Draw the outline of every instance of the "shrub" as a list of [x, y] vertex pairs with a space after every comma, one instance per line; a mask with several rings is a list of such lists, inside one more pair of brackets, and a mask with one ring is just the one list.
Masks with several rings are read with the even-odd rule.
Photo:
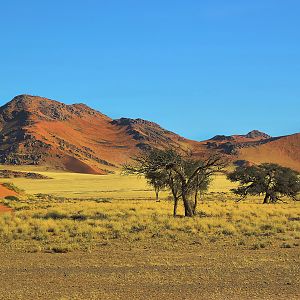
[[20, 199], [16, 196], [10, 195], [11, 196], [6, 196], [5, 199], [11, 201], [17, 201]]
[[44, 217], [46, 219], [63, 219], [67, 217], [66, 214], [58, 211], [51, 211], [47, 213]]
[[22, 193], [25, 191], [21, 189], [16, 186], [12, 183], [7, 182], [2, 184], [2, 185], [8, 189], [13, 191], [17, 193]]
[[266, 247], [266, 244], [261, 242], [257, 243], [256, 243], [252, 245], [251, 249], [254, 250], [262, 249]]
[[84, 221], [88, 219], [87, 218], [85, 215], [81, 214], [73, 214], [75, 215], [71, 215], [70, 218], [74, 220], [80, 221]]
[[140, 232], [145, 230], [146, 228], [146, 226], [144, 225], [139, 224], [137, 225], [133, 225], [130, 230], [130, 233]]
[[67, 244], [64, 244], [60, 245], [56, 245], [50, 246], [47, 250], [47, 252], [58, 253], [67, 253], [72, 251], [73, 249], [74, 251], [74, 247], [72, 247], [72, 245]]
[[288, 243], [283, 243], [281, 246], [281, 248], [292, 248], [292, 246]]

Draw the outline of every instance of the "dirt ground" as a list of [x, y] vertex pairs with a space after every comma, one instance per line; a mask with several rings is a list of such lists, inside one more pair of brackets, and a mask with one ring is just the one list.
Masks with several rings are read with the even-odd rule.
[[298, 248], [283, 249], [285, 248], [250, 250], [226, 247], [217, 249], [212, 249], [198, 245], [191, 245], [184, 249], [163, 250], [153, 249], [127, 249], [108, 245], [91, 252], [74, 252], [62, 254], [44, 253], [29, 253], [13, 252], [2, 249], [0, 253], [0, 299], [7, 299], [300, 299], [300, 254]]
[[[0, 186], [0, 197], [3, 198], [7, 196], [16, 196], [17, 194], [17, 193], [13, 191], [8, 189], [4, 186], [1, 183]], [[4, 212], [10, 212], [11, 210], [12, 209], [4, 205], [2, 205], [0, 203], [0, 214]]]

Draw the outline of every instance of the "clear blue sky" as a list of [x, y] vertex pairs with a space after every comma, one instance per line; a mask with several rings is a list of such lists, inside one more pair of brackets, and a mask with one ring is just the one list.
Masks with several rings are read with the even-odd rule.
[[189, 138], [201, 140], [217, 134], [245, 133], [253, 129], [259, 129], [273, 135], [283, 135], [300, 131], [300, 0], [254, 0], [248, 1], [234, 0], [118, 0], [0, 0], [0, 104], [4, 104], [16, 95], [24, 93], [43, 96], [67, 103], [82, 102], [114, 118], [122, 117], [143, 118], [157, 122], [166, 128]]

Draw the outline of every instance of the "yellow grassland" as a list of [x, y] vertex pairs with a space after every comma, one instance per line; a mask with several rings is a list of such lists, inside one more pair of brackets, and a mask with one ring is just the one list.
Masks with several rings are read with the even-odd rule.
[[[130, 245], [158, 245], [162, 247], [175, 247], [173, 245], [211, 243], [228, 243], [241, 247], [256, 249], [268, 247], [298, 247], [300, 237], [300, 211], [298, 202], [293, 202], [263, 205], [259, 198], [252, 198], [242, 202], [238, 202], [229, 189], [235, 186], [228, 181], [224, 175], [215, 176], [209, 191], [204, 195], [199, 204], [198, 215], [193, 218], [172, 218], [172, 202], [167, 192], [161, 193], [161, 202], [155, 202], [153, 192], [143, 179], [132, 176], [111, 175], [103, 176], [56, 172], [36, 168], [21, 167], [13, 169], [24, 171], [37, 171], [52, 178], [40, 180], [19, 178], [1, 179], [2, 182], [11, 182], [25, 191], [24, 195], [20, 196], [18, 200], [0, 200], [14, 209], [14, 213], [0, 215], [0, 237], [3, 244], [31, 251], [55, 251], [62, 252], [77, 249], [91, 250], [107, 243], [120, 243]], [[178, 214], [183, 215], [182, 207]]]
[[[153, 190], [147, 185], [145, 180], [141, 177], [131, 176], [126, 176], [118, 174], [104, 175], [96, 175], [50, 171], [49, 171], [42, 167], [22, 166], [0, 166], [0, 169], [10, 169], [18, 171], [37, 172], [53, 179], [46, 179], [34, 180], [22, 178], [18, 178], [0, 179], [3, 182], [12, 182], [20, 188], [26, 191], [26, 193], [31, 195], [40, 193], [45, 194], [49, 194], [62, 197], [71, 198], [80, 198], [84, 199], [88, 198], [101, 197], [116, 199], [150, 199], [154, 197]], [[209, 191], [218, 193], [227, 192], [236, 185], [228, 181], [224, 175], [219, 174], [219, 175], [214, 176]], [[160, 196], [165, 199], [169, 194], [163, 191]]]

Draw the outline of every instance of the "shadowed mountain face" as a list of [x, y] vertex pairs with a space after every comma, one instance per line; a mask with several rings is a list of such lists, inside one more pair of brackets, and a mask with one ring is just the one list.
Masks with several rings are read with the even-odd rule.
[[[270, 161], [268, 146], [272, 147], [275, 156], [274, 160], [300, 170], [299, 147], [299, 134], [278, 138], [274, 138], [255, 130], [245, 135], [223, 136], [217, 136], [207, 141], [200, 142], [188, 140], [162, 128], [158, 124], [140, 119], [132, 119], [124, 118], [113, 120], [107, 116], [82, 104], [67, 105], [59, 102], [40, 97], [21, 95], [0, 108], [0, 163], [21, 165], [28, 164], [49, 166], [51, 168], [67, 170], [75, 172], [103, 174], [116, 170], [122, 164], [140, 151], [146, 151], [152, 148], [175, 148], [181, 151], [190, 151], [196, 155], [204, 155], [213, 151], [219, 151], [233, 160], [246, 159], [252, 162]], [[275, 148], [280, 149], [276, 153]]]

